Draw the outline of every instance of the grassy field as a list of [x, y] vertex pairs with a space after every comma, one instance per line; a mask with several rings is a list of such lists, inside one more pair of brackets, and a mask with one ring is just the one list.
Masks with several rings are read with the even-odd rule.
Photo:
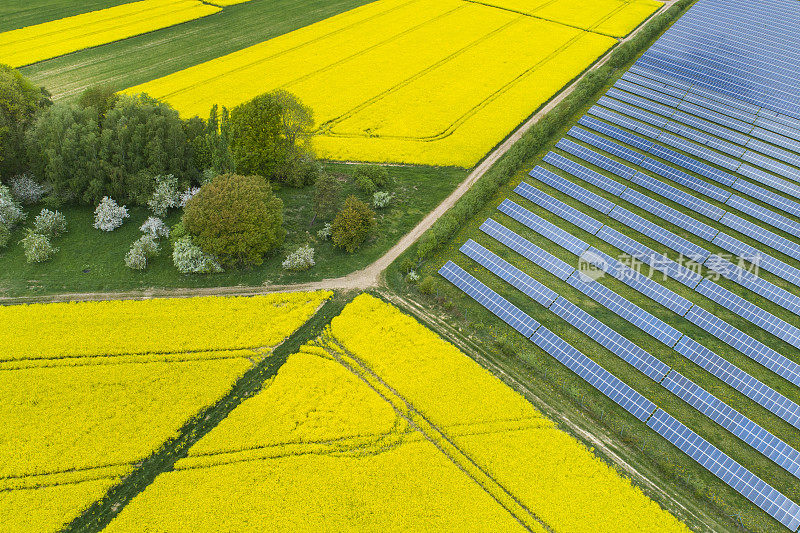
[[130, 0], [86, 0], [79, 2], [71, 0], [5, 0], [0, 6], [0, 32], [8, 31], [55, 20], [66, 17], [115, 6], [122, 4], [129, 3]]
[[[63, 209], [68, 221], [68, 234], [53, 241], [60, 250], [50, 262], [38, 264], [26, 264], [22, 248], [17, 242], [24, 234], [23, 228], [16, 230], [8, 247], [0, 252], [0, 296], [16, 296], [68, 292], [115, 291], [152, 288], [229, 286], [294, 283], [341, 276], [367, 266], [382, 255], [448, 195], [467, 175], [462, 169], [423, 167], [391, 167], [389, 172], [397, 178], [396, 196], [391, 206], [377, 211], [378, 221], [377, 232], [356, 253], [349, 254], [333, 246], [330, 241], [319, 241], [316, 234], [325, 223], [318, 220], [311, 226], [313, 186], [304, 189], [282, 188], [276, 193], [284, 201], [284, 226], [288, 232], [283, 251], [266, 259], [263, 265], [254, 268], [204, 276], [188, 276], [179, 274], [172, 264], [170, 247], [166, 245], [160, 256], [154, 259], [145, 272], [133, 271], [124, 266], [124, 257], [133, 241], [140, 235], [139, 227], [150, 214], [145, 208], [134, 208], [122, 227], [110, 233], [102, 232], [92, 227], [94, 214], [92, 207], [67, 207]], [[287, 253], [308, 242], [316, 249], [316, 266], [306, 272], [290, 273], [280, 267]], [[345, 164], [329, 164], [327, 168], [342, 180], [344, 191], [342, 199], [352, 192], [367, 201], [347, 179], [353, 167]], [[171, 224], [179, 220], [179, 212], [173, 212], [166, 220]], [[29, 224], [39, 208], [29, 208]]]
[[[754, 531], [773, 531], [777, 524], [749, 502], [635, 419], [501, 322], [434, 272], [447, 260], [451, 258], [485, 283], [659, 405], [795, 501], [800, 500], [797, 480], [782, 469], [622, 361], [598, 344], [461, 254], [458, 249], [466, 239], [472, 238], [578, 305], [796, 448], [800, 447], [800, 432], [722, 382], [552, 275], [512, 252], [478, 230], [479, 224], [491, 217], [570, 264], [577, 267], [577, 258], [498, 211], [496, 207], [504, 198], [509, 198], [612, 256], [618, 256], [618, 251], [597, 238], [548, 213], [513, 193], [513, 188], [524, 179], [545, 192], [658, 250], [665, 248], [573, 199], [528, 177], [526, 171], [539, 164], [644, 217], [717, 253], [723, 251], [623, 201], [541, 162], [541, 158], [569, 130], [569, 124], [501, 190], [443, 250], [423, 267], [424, 273], [433, 277], [434, 297], [415, 296], [441, 310], [449, 310], [449, 316], [465, 334], [477, 338], [482, 345], [516, 354], [500, 365], [515, 368], [521, 364], [533, 391], [540, 380], [553, 386], [553, 396], [570, 398], [576, 407], [630, 446], [629, 453], [655, 468], [659, 485], [671, 484], [670, 493], [693, 493], [692, 506], [700, 512], [712, 515], [731, 529], [739, 527]], [[607, 275], [601, 282], [732, 362], [795, 401], [800, 399], [797, 388], [702, 330]], [[672, 280], [665, 280], [663, 284], [795, 361], [799, 361], [797, 350], [738, 316]], [[800, 325], [798, 318], [765, 299], [749, 293], [748, 299], [796, 326]], [[791, 288], [786, 282], [762, 270], [759, 275], [784, 288]], [[397, 288], [411, 290], [400, 278], [401, 272], [395, 270], [390, 278]], [[718, 283], [741, 295], [748, 291], [722, 278]], [[659, 201], [693, 216], [685, 208], [659, 197]], [[755, 243], [725, 227], [726, 232], [746, 242]], [[710, 225], [723, 230], [720, 224], [704, 219]], [[589, 105], [575, 116], [575, 121], [588, 110]], [[627, 186], [646, 192], [631, 183], [625, 182]], [[670, 257], [677, 260], [677, 253], [666, 253]], [[591, 168], [611, 177], [599, 168]]]
[[[105, 85], [116, 91], [157, 78], [242, 49], [367, 3], [370, 0], [252, 0], [246, 3], [225, 7], [221, 13], [162, 30], [46, 61], [22, 69], [22, 73], [52, 92], [56, 98], [76, 97], [86, 86]], [[12, 15], [12, 20], [19, 20], [13, 27], [1, 16], [5, 30], [84, 11], [84, 2], [78, 10], [71, 1], [36, 0], [27, 4], [29, 8]], [[94, 10], [122, 3], [118, 1], [89, 2]], [[29, 12], [32, 7], [43, 9], [42, 14]], [[22, 2], [18, 2], [17, 10], [21, 9]]]

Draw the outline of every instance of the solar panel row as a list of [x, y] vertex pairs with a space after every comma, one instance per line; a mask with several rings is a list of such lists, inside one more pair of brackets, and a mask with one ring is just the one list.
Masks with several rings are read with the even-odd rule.
[[796, 216], [800, 216], [800, 203], [794, 201], [745, 180], [737, 180], [732, 187], [752, 197], [760, 200], [774, 207]]
[[758, 306], [724, 288], [710, 280], [706, 279], [696, 287], [697, 291], [712, 300], [790, 344], [796, 347], [800, 347], [800, 330]]
[[579, 259], [583, 262], [593, 265], [608, 274], [612, 276], [667, 308], [682, 316], [693, 305], [690, 301], [630, 267], [620, 262], [597, 249], [592, 247], [587, 250]]
[[642, 421], [646, 421], [656, 409], [655, 404], [630, 387], [545, 327], [540, 327], [531, 338], [535, 344], [582, 378], [613, 401]]
[[697, 236], [710, 242], [718, 232], [716, 229], [698, 220], [632, 189], [627, 189], [621, 196], [621, 198]]
[[556, 293], [525, 273], [471, 239], [460, 248], [461, 252], [475, 261], [528, 296], [547, 308], [558, 296]]
[[800, 453], [789, 445], [720, 400], [675, 370], [671, 370], [662, 382], [663, 386], [767, 457], [794, 475], [800, 477]]
[[734, 460], [661, 409], [658, 409], [646, 424], [720, 479], [793, 531], [800, 527], [800, 507]]
[[675, 345], [682, 335], [682, 333], [605, 286], [593, 280], [577, 270], [566, 282], [626, 320], [632, 323], [658, 340], [671, 347]]
[[793, 242], [731, 213], [726, 213], [719, 222], [741, 233], [786, 255], [795, 259], [800, 260], [800, 245]]
[[684, 315], [687, 319], [740, 352], [796, 385], [800, 385], [800, 366], [787, 358], [706, 310], [696, 305]]
[[757, 276], [751, 272], [722, 258], [715, 254], [711, 254], [704, 264], [706, 267], [724, 277], [733, 281], [759, 295], [779, 305], [784, 309], [800, 315], [800, 297]]
[[714, 220], [718, 220], [725, 214], [724, 210], [691, 194], [678, 189], [655, 178], [638, 171], [631, 179], [631, 181], [643, 187], [692, 210]]
[[530, 176], [579, 201], [605, 214], [612, 210], [615, 204], [598, 195], [587, 190], [560, 176], [541, 167], [537, 166], [530, 172]]
[[656, 224], [617, 205], [609, 214], [609, 216], [621, 222], [627, 226], [668, 247], [678, 252], [688, 258], [699, 263], [703, 262], [710, 252], [704, 248], [691, 242]]
[[578, 227], [592, 234], [596, 233], [603, 225], [602, 223], [588, 215], [556, 199], [525, 182], [521, 182], [515, 189], [514, 192], [526, 199], [551, 212], [557, 215]]
[[562, 297], [558, 297], [550, 308], [551, 311], [628, 363], [658, 383], [662, 380], [670, 369], [667, 365], [605, 324], [593, 317], [577, 306]]
[[490, 218], [481, 225], [480, 230], [491, 237], [515, 251], [530, 261], [555, 275], [565, 281], [571, 274], [574, 268], [563, 261], [559, 259]]
[[747, 214], [774, 227], [782, 230], [792, 235], [800, 235], [800, 223], [795, 222], [782, 215], [761, 206], [751, 201], [734, 194], [730, 197], [726, 203], [742, 212]]
[[506, 198], [497, 208], [502, 212], [565, 249], [578, 256], [590, 246], [587, 243], [549, 222], [534, 214], [528, 210], [511, 201]]
[[527, 338], [531, 336], [540, 325], [539, 323], [465, 271], [450, 260], [439, 270], [439, 274], [449, 281]]
[[629, 179], [637, 171], [609, 158], [605, 157], [566, 138], [562, 138], [555, 147], [577, 156], [586, 161], [625, 179]]
[[[543, 159], [543, 161], [571, 174], [612, 194], [618, 197], [626, 188], [626, 186], [597, 172], [589, 169], [561, 155], [554, 152], [548, 152]], [[564, 139], [563, 139], [567, 144], [572, 142]]]
[[747, 259], [749, 262], [757, 265], [759, 269], [764, 269], [795, 285], [800, 286], [800, 270], [791, 266], [740, 241], [721, 231], [712, 243], [739, 257]]
[[800, 430], [800, 406], [791, 400], [726, 360], [688, 336], [683, 336], [674, 348], [677, 352], [729, 385], [766, 409]]

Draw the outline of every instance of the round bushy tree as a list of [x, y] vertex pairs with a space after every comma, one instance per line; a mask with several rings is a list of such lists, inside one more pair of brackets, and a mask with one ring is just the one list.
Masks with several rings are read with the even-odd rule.
[[186, 205], [183, 217], [183, 224], [195, 243], [206, 253], [216, 257], [225, 266], [245, 266], [261, 264], [265, 256], [281, 246], [285, 237], [283, 226], [282, 201], [275, 196], [268, 182], [262, 176], [246, 176], [228, 174], [215, 177], [211, 182], [202, 186], [200, 190]]
[[331, 226], [331, 237], [334, 245], [344, 249], [348, 252], [353, 252], [361, 246], [376, 225], [375, 213], [368, 205], [351, 195], [346, 200], [343, 207], [334, 220]]

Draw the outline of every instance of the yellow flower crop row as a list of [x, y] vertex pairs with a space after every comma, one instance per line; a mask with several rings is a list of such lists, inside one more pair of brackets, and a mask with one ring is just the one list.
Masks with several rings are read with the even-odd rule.
[[248, 2], [251, 0], [212, 0], [207, 3], [209, 3], [218, 6], [229, 6]]
[[170, 103], [185, 116], [206, 115], [212, 103], [232, 107], [276, 88], [291, 91], [314, 110], [318, 127], [314, 143], [320, 156], [331, 159], [399, 162], [469, 167], [554, 94], [617, 42], [610, 37], [503, 9], [461, 0], [380, 0], [287, 34], [127, 90], [131, 93], [145, 92]]
[[144, 0], [82, 14], [6, 32], [0, 34], [0, 63], [18, 67], [77, 51], [127, 38], [203, 17], [219, 12], [221, 8], [193, 0]]
[[247, 297], [219, 297], [156, 299], [142, 301], [126, 300], [95, 302], [40, 304], [0, 307], [0, 335], [4, 340], [0, 361], [27, 359], [146, 353], [162, 353], [237, 349], [275, 346], [310, 318], [321, 304], [333, 294], [328, 291], [287, 293]]
[[37, 532], [56, 531], [101, 497], [139, 462], [156, 450], [189, 420], [229, 391], [236, 379], [253, 366], [253, 362], [243, 352], [240, 357], [174, 362], [131, 363], [68, 367], [17, 369], [0, 371], [0, 497], [0, 512], [5, 530], [17, 532]]
[[451, 345], [393, 307], [364, 294], [350, 303], [318, 340], [291, 357], [259, 394], [243, 403], [189, 451], [189, 455], [130, 502], [105, 531], [112, 533], [216, 531], [260, 531], [266, 523], [274, 530], [435, 530], [508, 531], [520, 530], [545, 531], [545, 525], [557, 531], [688, 531], [684, 526], [572, 438], [559, 430], [519, 395]]
[[486, 0], [482, 3], [506, 9], [616, 37], [626, 36], [643, 21], [658, 10], [664, 4], [655, 0], [492, 0]]

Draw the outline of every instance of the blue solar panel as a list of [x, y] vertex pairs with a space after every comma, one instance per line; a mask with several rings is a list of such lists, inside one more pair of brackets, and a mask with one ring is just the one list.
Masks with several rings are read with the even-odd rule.
[[539, 206], [590, 233], [594, 234], [604, 225], [590, 216], [556, 199], [525, 182], [521, 182], [515, 189], [514, 192]]
[[530, 176], [591, 207], [605, 214], [612, 210], [615, 204], [596, 194], [564, 178], [541, 167], [537, 166], [530, 172]]
[[800, 198], [800, 186], [756, 168], [746, 164], [742, 164], [737, 170], [738, 173], [743, 175], [795, 198]]
[[680, 315], [684, 315], [693, 304], [688, 300], [640, 273], [593, 247], [587, 250], [580, 258], [582, 262], [590, 264], [621, 281], [636, 290]]
[[778, 229], [780, 229], [792, 235], [800, 235], [800, 224], [791, 220], [786, 217], [743, 198], [737, 195], [732, 195], [726, 203], [730, 206], [741, 211]]
[[532, 318], [462, 269], [452, 261], [448, 261], [438, 272], [442, 276], [508, 324], [526, 337], [530, 337], [540, 325], [537, 321]]
[[752, 197], [760, 200], [779, 209], [796, 216], [800, 216], [800, 203], [794, 201], [745, 180], [737, 180], [732, 187]]
[[[604, 96], [598, 100], [598, 104], [608, 109], [622, 113], [630, 117], [659, 128], [663, 128], [669, 120], [656, 114], [635, 107], [623, 102]], [[592, 108], [595, 109], [597, 105]]]
[[598, 237], [642, 262], [687, 286], [693, 288], [703, 279], [700, 274], [681, 265], [633, 239], [605, 225], [597, 234]]
[[627, 132], [619, 128], [584, 115], [578, 122], [581, 125], [637, 148], [647, 152], [653, 147], [653, 141], [649, 140]]
[[685, 88], [676, 87], [661, 81], [653, 80], [631, 72], [627, 72], [621, 78], [625, 80], [657, 91], [673, 97], [682, 98], [686, 92]]
[[[760, 140], [750, 138], [746, 144], [747, 148], [793, 165], [800, 166], [800, 153], [791, 152]], [[797, 152], [800, 152], [800, 143], [797, 143]]]
[[611, 97], [619, 101], [633, 105], [653, 113], [669, 118], [674, 112], [674, 108], [669, 106], [660, 104], [634, 94], [617, 89], [612, 87], [606, 94], [606, 96]]
[[625, 179], [627, 179], [631, 176], [636, 173], [636, 170], [598, 153], [574, 142], [568, 139], [562, 139], [557, 143], [556, 147], [580, 158], [589, 163], [599, 167]]
[[492, 237], [499, 242], [507, 246], [535, 264], [547, 270], [561, 279], [566, 280], [575, 268], [559, 259], [490, 218], [480, 226], [481, 231]]
[[652, 402], [637, 392], [600, 366], [545, 327], [541, 327], [531, 338], [534, 343], [568, 368], [581, 377], [598, 390], [640, 420], [645, 421], [655, 411], [656, 407]]
[[[713, 180], [724, 185], [730, 185], [736, 180], [735, 176], [675, 151], [656, 144], [650, 152], [656, 156]], [[689, 151], [683, 146], [687, 141], [680, 140], [670, 143], [685, 151]], [[664, 134], [659, 140], [665, 142], [673, 138], [674, 136]], [[705, 158], [719, 164], [719, 163], [707, 157]], [[738, 167], [739, 163], [736, 163], [734, 168]]]
[[704, 265], [711, 270], [718, 273], [722, 276], [735, 282], [757, 294], [779, 305], [785, 309], [800, 316], [800, 296], [795, 295], [716, 255], [712, 254], [706, 261]]
[[718, 355], [688, 336], [683, 336], [674, 348], [679, 353], [705, 370], [796, 428], [800, 429], [800, 406], [794, 402]]
[[786, 255], [795, 259], [800, 260], [800, 245], [793, 242], [731, 213], [726, 213], [719, 222], [741, 233]]
[[714, 101], [706, 97], [689, 92], [685, 97], [685, 101], [699, 105], [703, 107], [740, 120], [744, 122], [751, 123], [755, 121], [756, 117], [756, 111], [745, 111], [729, 105], [724, 105]]
[[461, 252], [483, 266], [496, 275], [545, 307], [549, 306], [558, 296], [555, 292], [474, 241], [470, 239], [460, 248]]
[[550, 310], [619, 357], [655, 381], [659, 383], [670, 369], [667, 365], [605, 324], [595, 318], [561, 296], [552, 305]]
[[696, 287], [697, 292], [705, 296], [774, 335], [779, 338], [796, 347], [800, 347], [800, 330], [756, 305], [724, 288], [710, 280], [706, 279]]
[[659, 408], [647, 422], [647, 425], [713, 474], [793, 531], [800, 527], [800, 507], [714, 446]]
[[634, 164], [640, 164], [645, 157], [641, 154], [636, 152], [617, 143], [601, 137], [595, 134], [577, 127], [572, 127], [567, 134], [576, 139], [592, 145], [611, 154]]
[[800, 153], [800, 142], [781, 135], [771, 131], [766, 130], [762, 128], [754, 128], [750, 133], [752, 136], [793, 151], [793, 152]]
[[[686, 187], [701, 193], [709, 197], [719, 201], [723, 202], [732, 194], [717, 186], [691, 175], [655, 160], [648, 158], [641, 162], [642, 167]], [[655, 154], [657, 150], [654, 148], [653, 153]]]
[[658, 129], [650, 125], [633, 119], [597, 105], [590, 108], [588, 113], [598, 118], [605, 120], [621, 127], [626, 128], [651, 138], [656, 138], [660, 136], [662, 132]]
[[497, 209], [574, 254], [579, 256], [582, 252], [588, 248], [588, 244], [546, 220], [532, 213], [526, 209], [511, 201], [506, 199], [501, 204]]
[[637, 172], [631, 179], [631, 181], [651, 191], [655, 192], [664, 197], [710, 218], [717, 220], [723, 216], [725, 212], [724, 210], [681, 190], [643, 173]]
[[617, 206], [609, 215], [615, 219], [656, 241], [680, 253], [691, 260], [702, 263], [710, 252], [702, 247], [674, 234], [674, 233], [621, 207]]
[[743, 145], [748, 141], [749, 137], [743, 133], [739, 132], [709, 121], [684, 112], [677, 112], [672, 115], [673, 120], [692, 126], [706, 133], [711, 134], [731, 142]]
[[543, 161], [560, 169], [618, 197], [626, 188], [626, 186], [608, 177], [587, 168], [561, 155], [554, 152], [549, 152], [543, 159]]
[[[689, 154], [696, 156], [730, 170], [734, 170], [738, 167], [740, 163], [734, 159], [724, 155], [720, 154], [709, 148], [695, 143], [674, 135], [666, 133], [659, 137], [659, 141]], [[725, 176], [725, 173], [698, 161], [680, 154], [691, 165], [703, 170], [705, 172], [696, 171], [699, 173], [720, 182], [719, 176]], [[708, 172], [712, 169], [717, 172]]]
[[706, 310], [694, 305], [685, 316], [689, 320], [760, 364], [796, 385], [800, 385], [800, 366], [785, 357], [722, 320]]
[[675, 345], [682, 334], [677, 330], [603, 285], [577, 271], [566, 281], [571, 285], [626, 320], [635, 325], [658, 340], [671, 347]]
[[712, 240], [718, 232], [716, 229], [666, 205], [642, 194], [632, 189], [628, 189], [621, 196], [621, 198], [683, 229], [708, 241]]
[[661, 384], [693, 407], [713, 420], [796, 477], [800, 476], [800, 453], [776, 436], [726, 404], [707, 391], [676, 371], [671, 370]]
[[681, 98], [668, 95], [658, 91], [652, 90], [648, 88], [622, 80], [618, 80], [614, 85], [614, 89], [620, 89], [657, 102], [669, 107], [674, 108], [680, 104]]
[[781, 176], [795, 181], [800, 180], [800, 170], [795, 169], [790, 166], [767, 157], [763, 155], [752, 152], [746, 152], [742, 157], [742, 159]]
[[694, 115], [720, 125], [743, 133], [747, 133], [752, 129], [752, 125], [743, 122], [710, 110], [704, 108], [695, 104], [685, 102], [676, 107], [677, 109]]
[[800, 286], [800, 270], [787, 264], [740, 241], [721, 231], [714, 240], [713, 243], [733, 254], [750, 262], [757, 265], [759, 269], [766, 270], [795, 285]]

